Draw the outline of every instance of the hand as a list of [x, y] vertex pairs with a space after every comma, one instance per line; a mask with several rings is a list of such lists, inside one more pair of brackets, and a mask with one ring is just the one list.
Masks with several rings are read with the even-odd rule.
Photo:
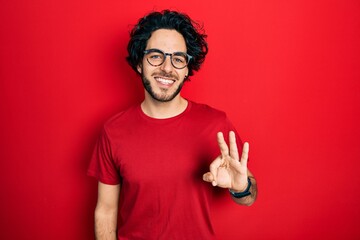
[[247, 186], [247, 182], [248, 172], [247, 166], [249, 147], [249, 145], [246, 141], [243, 146], [243, 149], [240, 161], [234, 132], [230, 130], [229, 135], [229, 140], [230, 150], [224, 139], [222, 132], [217, 133], [217, 139], [218, 143], [221, 153], [210, 165], [210, 172], [205, 173], [203, 176], [203, 181], [211, 182], [213, 186], [216, 186], [224, 188], [229, 188], [236, 192], [241, 192], [245, 190]]

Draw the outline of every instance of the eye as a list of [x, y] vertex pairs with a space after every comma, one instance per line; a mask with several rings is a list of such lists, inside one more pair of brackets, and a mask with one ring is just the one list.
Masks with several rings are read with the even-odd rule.
[[164, 58], [163, 57], [163, 55], [159, 53], [151, 53], [149, 56], [149, 58], [156, 60]]
[[185, 63], [186, 61], [185, 57], [183, 56], [174, 56], [173, 59], [174, 62], [179, 63]]

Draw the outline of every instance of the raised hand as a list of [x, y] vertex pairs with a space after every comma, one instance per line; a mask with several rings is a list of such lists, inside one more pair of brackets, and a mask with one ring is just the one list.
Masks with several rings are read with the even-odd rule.
[[213, 186], [232, 189], [232, 190], [237, 192], [241, 192], [245, 190], [247, 186], [248, 170], [247, 166], [249, 147], [249, 145], [246, 141], [243, 146], [243, 149], [240, 160], [236, 141], [235, 134], [232, 130], [229, 133], [229, 148], [226, 143], [222, 132], [217, 133], [217, 139], [218, 143], [221, 153], [210, 165], [210, 172], [205, 173], [203, 176], [203, 181], [211, 182]]

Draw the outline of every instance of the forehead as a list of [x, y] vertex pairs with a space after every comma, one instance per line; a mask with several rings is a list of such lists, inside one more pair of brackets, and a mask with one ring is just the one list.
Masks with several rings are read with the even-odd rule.
[[186, 52], [187, 49], [184, 37], [178, 32], [175, 30], [164, 29], [160, 29], [153, 32], [148, 40], [146, 49], [156, 48], [161, 50], [165, 52], [172, 52], [181, 51]]

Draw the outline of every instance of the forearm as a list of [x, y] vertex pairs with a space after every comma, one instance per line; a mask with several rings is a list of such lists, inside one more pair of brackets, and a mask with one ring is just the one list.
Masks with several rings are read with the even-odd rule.
[[257, 195], [257, 184], [255, 179], [253, 176], [249, 176], [249, 178], [251, 182], [250, 192], [251, 194], [247, 196], [240, 198], [236, 198], [232, 196], [232, 199], [238, 204], [243, 205], [250, 206], [255, 202]]
[[116, 240], [117, 238], [117, 212], [113, 211], [105, 211], [102, 209], [98, 209], [98, 207], [95, 211], [95, 239], [98, 240]]

